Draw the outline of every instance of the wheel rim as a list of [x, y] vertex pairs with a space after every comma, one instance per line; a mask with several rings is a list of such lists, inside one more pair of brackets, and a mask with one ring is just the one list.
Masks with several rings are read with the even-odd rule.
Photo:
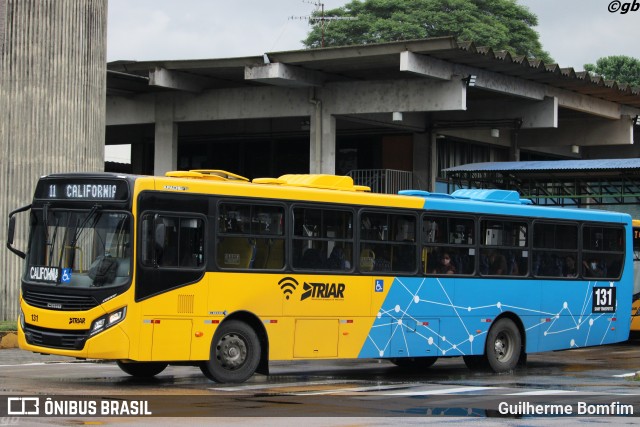
[[246, 362], [248, 350], [246, 341], [240, 336], [236, 334], [227, 334], [220, 339], [216, 348], [216, 358], [220, 361], [220, 365], [224, 368], [230, 370], [235, 370], [241, 367]]
[[494, 346], [494, 351], [495, 357], [499, 362], [503, 362], [508, 360], [511, 358], [513, 351], [512, 343], [514, 338], [507, 332], [503, 331], [498, 333], [495, 339]]

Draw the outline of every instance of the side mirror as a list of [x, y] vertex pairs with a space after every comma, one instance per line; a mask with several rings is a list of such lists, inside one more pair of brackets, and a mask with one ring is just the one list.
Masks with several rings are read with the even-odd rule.
[[16, 225], [15, 220], [15, 215], [22, 212], [29, 210], [31, 207], [31, 205], [27, 205], [14, 211], [9, 214], [9, 220], [7, 234], [7, 240], [6, 245], [9, 250], [23, 259], [27, 256], [25, 253], [13, 247], [13, 245], [15, 234], [15, 229]]
[[7, 245], [9, 246], [13, 245], [15, 232], [15, 217], [10, 217], [9, 220], [7, 236]]

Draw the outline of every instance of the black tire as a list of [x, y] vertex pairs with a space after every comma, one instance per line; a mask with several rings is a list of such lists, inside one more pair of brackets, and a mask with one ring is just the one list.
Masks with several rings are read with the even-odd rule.
[[245, 381], [254, 374], [260, 362], [261, 350], [260, 342], [256, 333], [250, 326], [243, 322], [235, 320], [231, 320], [221, 324], [215, 334], [212, 343], [210, 353], [210, 360], [202, 363], [200, 367], [204, 375], [208, 378], [219, 383], [240, 383]]
[[527, 353], [526, 353], [523, 351], [522, 351], [519, 359], [517, 364], [518, 368], [522, 368], [526, 367], [527, 361]]
[[485, 355], [473, 355], [469, 356], [463, 356], [463, 360], [468, 369], [475, 371], [484, 371], [489, 370], [489, 366], [488, 361]]
[[517, 365], [520, 359], [522, 351], [522, 342], [520, 332], [518, 328], [513, 321], [507, 318], [502, 318], [495, 323], [490, 329], [487, 337], [485, 354], [490, 368], [497, 373], [507, 372], [513, 370]]
[[155, 376], [162, 372], [169, 364], [162, 362], [129, 362], [117, 361], [117, 365], [121, 370], [130, 375], [137, 378], [150, 378]]
[[430, 357], [415, 357], [397, 358], [393, 358], [389, 360], [397, 366], [402, 368], [411, 369], [421, 370], [430, 368], [437, 360], [439, 357], [434, 356]]

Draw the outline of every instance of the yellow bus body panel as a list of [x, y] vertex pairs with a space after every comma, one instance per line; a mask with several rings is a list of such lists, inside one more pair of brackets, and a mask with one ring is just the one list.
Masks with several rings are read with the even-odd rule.
[[640, 299], [637, 299], [632, 305], [632, 311], [631, 326], [630, 330], [633, 332], [640, 332], [640, 316], [639, 312], [640, 308]]
[[150, 189], [155, 182], [155, 190], [179, 193], [203, 194], [221, 196], [261, 198], [273, 200], [291, 200], [315, 202], [340, 203], [374, 206], [383, 206], [401, 208], [421, 209], [424, 205], [424, 199], [419, 197], [405, 196], [395, 196], [391, 198], [386, 194], [345, 191], [317, 189], [302, 187], [285, 186], [266, 184], [254, 184], [243, 182], [224, 182], [193, 179], [184, 179], [164, 177], [156, 177], [154, 183], [148, 182], [153, 178], [142, 178], [136, 181], [136, 194], [144, 189]]

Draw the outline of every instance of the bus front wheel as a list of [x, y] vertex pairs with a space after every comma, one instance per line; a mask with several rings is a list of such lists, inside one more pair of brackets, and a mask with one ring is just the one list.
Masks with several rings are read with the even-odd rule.
[[513, 321], [507, 318], [502, 318], [495, 323], [489, 331], [486, 343], [486, 357], [490, 368], [497, 373], [512, 371], [517, 365], [521, 357], [522, 349], [522, 341], [519, 329]]
[[117, 365], [121, 370], [130, 375], [137, 378], [150, 378], [155, 376], [162, 372], [168, 365], [167, 363], [159, 362], [129, 362], [117, 361]]
[[250, 326], [243, 322], [236, 320], [231, 320], [221, 324], [214, 335], [210, 352], [210, 359], [201, 365], [202, 372], [210, 379], [219, 383], [240, 383], [245, 381], [255, 373], [260, 361], [261, 349], [260, 342], [256, 333]]

